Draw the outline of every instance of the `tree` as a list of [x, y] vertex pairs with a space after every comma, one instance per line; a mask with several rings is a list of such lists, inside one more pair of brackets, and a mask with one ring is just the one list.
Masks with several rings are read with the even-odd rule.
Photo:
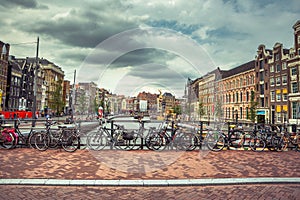
[[78, 109], [80, 113], [80, 114], [84, 114], [84, 113], [86, 110], [86, 98], [84, 94], [82, 96], [81, 94], [78, 100]]
[[177, 116], [182, 114], [182, 109], [180, 105], [175, 105], [173, 109], [175, 114], [177, 115]]
[[64, 104], [62, 92], [62, 80], [59, 80], [55, 83], [57, 83], [54, 91], [53, 92], [53, 99], [51, 107], [56, 111], [56, 114], [60, 114], [62, 112], [65, 105]]
[[216, 119], [220, 119], [220, 121], [223, 117], [222, 102], [221, 103], [220, 99], [218, 99], [215, 105], [215, 115]]
[[205, 115], [205, 111], [203, 102], [201, 100], [199, 103], [199, 108], [198, 106], [199, 110], [198, 108], [199, 120], [201, 121], [202, 116]]
[[253, 122], [255, 122], [256, 116], [256, 111], [258, 103], [258, 102], [255, 101], [255, 95], [254, 91], [251, 91], [250, 108], [249, 116], [248, 118]]

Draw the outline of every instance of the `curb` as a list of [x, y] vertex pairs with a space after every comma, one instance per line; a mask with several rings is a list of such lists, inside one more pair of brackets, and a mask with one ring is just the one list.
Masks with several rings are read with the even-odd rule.
[[98, 180], [83, 180], [51, 179], [0, 179], [0, 185], [29, 185], [52, 186], [104, 186], [125, 187], [130, 186], [145, 187], [153, 187], [157, 186], [161, 187], [176, 186], [198, 186], [221, 185], [226, 185], [249, 184], [300, 184], [300, 177], [291, 177], [287, 178], [277, 177], [269, 178], [271, 177], [265, 177], [263, 178], [227, 178], [189, 179], [181, 179], [159, 180]]

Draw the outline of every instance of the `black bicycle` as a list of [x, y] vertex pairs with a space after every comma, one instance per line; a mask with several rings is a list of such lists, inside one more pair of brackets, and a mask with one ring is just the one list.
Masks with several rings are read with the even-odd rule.
[[239, 148], [243, 148], [245, 143], [245, 138], [246, 133], [241, 129], [236, 127], [236, 125], [229, 125], [230, 129], [226, 135], [222, 130], [209, 130], [204, 140], [205, 143], [209, 150], [214, 151], [220, 151], [226, 147], [228, 148], [226, 149], [230, 149], [230, 147]]
[[69, 152], [73, 152], [80, 148], [80, 139], [79, 135], [80, 135], [79, 131], [76, 126], [76, 124], [66, 125], [57, 125], [58, 129], [54, 129], [50, 128], [57, 122], [46, 121], [46, 131], [40, 131], [35, 138], [35, 144], [36, 148], [42, 151], [47, 150], [49, 147], [54, 148], [61, 146], [65, 151]]

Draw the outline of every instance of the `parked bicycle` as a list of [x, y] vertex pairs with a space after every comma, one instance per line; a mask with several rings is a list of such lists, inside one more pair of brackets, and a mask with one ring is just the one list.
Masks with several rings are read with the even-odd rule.
[[241, 129], [243, 128], [238, 127], [235, 125], [229, 125], [230, 129], [227, 134], [223, 133], [225, 132], [219, 129], [215, 130], [209, 130], [205, 138], [205, 143], [209, 150], [214, 151], [220, 151], [224, 149], [224, 147], [227, 147], [227, 149], [230, 149], [230, 147], [239, 148], [243, 148], [244, 146], [246, 133]]
[[[8, 149], [10, 149], [14, 148], [18, 145], [25, 145], [30, 147], [30, 148], [34, 147], [34, 143], [35, 137], [38, 133], [37, 131], [33, 129], [33, 127], [30, 128], [29, 132], [25, 132], [20, 130], [19, 125], [21, 124], [21, 120], [19, 119], [18, 118], [15, 122], [15, 125], [10, 124], [6, 124], [0, 125], [5, 128], [1, 131], [2, 145], [3, 146]], [[14, 138], [12, 139], [11, 140], [11, 135]]]
[[65, 151], [69, 152], [73, 152], [80, 148], [80, 142], [79, 131], [77, 128], [76, 124], [64, 125], [58, 125], [57, 128], [59, 129], [54, 129], [50, 128], [57, 122], [47, 121], [46, 124], [46, 129], [45, 131], [41, 131], [35, 138], [35, 144], [36, 148], [42, 151], [47, 150], [45, 149], [51, 148], [62, 147]]
[[149, 149], [154, 150], [160, 150], [171, 149], [175, 148], [176, 150], [189, 151], [194, 150], [198, 144], [198, 138], [192, 131], [188, 131], [181, 125], [176, 125], [173, 121], [167, 120], [165, 120], [157, 131], [153, 131], [148, 134], [145, 140], [146, 141], [146, 145]]
[[279, 146], [281, 151], [287, 150], [287, 148], [294, 148], [295, 150], [300, 152], [300, 133], [298, 129], [296, 132], [288, 133], [290, 132], [282, 131], [280, 132], [281, 136], [277, 139], [278, 143], [277, 147], [278, 146]]
[[2, 125], [0, 127], [1, 128], [0, 143], [0, 144], [3, 148], [8, 149], [13, 148], [14, 144], [15, 143], [13, 134], [14, 130], [10, 127], [12, 126]]
[[134, 146], [135, 142], [133, 141], [135, 138], [133, 133], [126, 132], [124, 128], [124, 126], [119, 125], [110, 120], [104, 119], [100, 119], [99, 123], [99, 127], [98, 127], [96, 132], [92, 133], [87, 136], [87, 144], [90, 149], [95, 150], [102, 150], [108, 147], [110, 149], [114, 147], [121, 150], [131, 150]]

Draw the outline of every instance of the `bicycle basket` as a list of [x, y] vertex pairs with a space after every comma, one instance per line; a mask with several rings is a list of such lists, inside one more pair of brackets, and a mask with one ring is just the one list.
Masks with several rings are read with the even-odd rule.
[[130, 132], [123, 132], [123, 139], [126, 140], [133, 140], [134, 138], [134, 131]]

